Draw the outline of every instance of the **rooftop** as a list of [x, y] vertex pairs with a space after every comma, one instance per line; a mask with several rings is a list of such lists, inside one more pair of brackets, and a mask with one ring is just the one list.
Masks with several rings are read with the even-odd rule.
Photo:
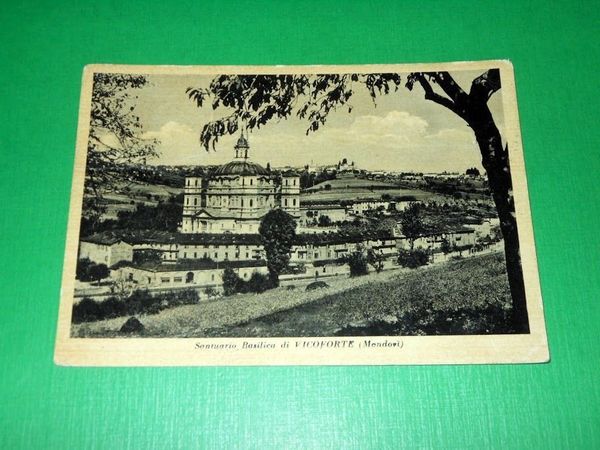
[[[262, 241], [260, 234], [235, 234], [231, 233], [216, 234], [204, 233], [192, 234], [173, 232], [166, 232], [150, 230], [132, 231], [123, 230], [99, 233], [88, 237], [81, 238], [81, 241], [107, 245], [122, 241], [131, 244], [154, 244], [205, 245], [260, 245]], [[358, 242], [375, 239], [392, 239], [393, 237], [383, 232], [375, 236], [371, 235], [350, 234], [341, 232], [330, 232], [330, 233], [296, 234], [295, 245], [333, 244], [337, 243]]]
[[183, 259], [173, 263], [160, 263], [154, 262], [136, 263], [125, 261], [121, 261], [110, 268], [115, 269], [125, 267], [129, 267], [141, 270], [156, 272], [169, 272], [197, 270], [223, 269], [227, 267], [233, 268], [266, 267], [266, 261], [262, 260], [228, 261], [224, 261], [216, 262], [210, 259]]
[[234, 175], [268, 175], [271, 173], [258, 164], [245, 160], [235, 160], [218, 167], [211, 172], [211, 176]]

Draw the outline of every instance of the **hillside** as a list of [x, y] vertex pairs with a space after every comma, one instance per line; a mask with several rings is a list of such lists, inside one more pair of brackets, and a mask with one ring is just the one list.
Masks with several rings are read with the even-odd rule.
[[[146, 328], [144, 336], [179, 337], [269, 337], [292, 336], [373, 335], [448, 334], [509, 333], [510, 298], [503, 255], [498, 253], [468, 258], [419, 269], [375, 273], [355, 278], [339, 277], [326, 280], [329, 288], [306, 292], [302, 283], [291, 289], [283, 287], [260, 294], [245, 294], [164, 310], [157, 314], [138, 316]], [[72, 326], [72, 335], [79, 337], [120, 337], [118, 330], [126, 319], [122, 317]]]
[[386, 194], [392, 197], [410, 198], [416, 200], [426, 200], [443, 197], [437, 194], [417, 189], [408, 189], [400, 187], [392, 183], [353, 177], [341, 177], [331, 180], [327, 180], [304, 190], [300, 197], [301, 203], [325, 201], [358, 200], [380, 200], [382, 195]]
[[355, 177], [342, 177], [330, 180], [326, 180], [304, 190], [307, 192], [316, 192], [324, 190], [355, 189], [368, 189], [372, 190], [377, 189], [391, 189], [398, 188], [394, 184], [375, 180], [371, 180]]
[[497, 253], [447, 263], [399, 275], [388, 281], [369, 283], [345, 292], [328, 295], [319, 300], [284, 311], [261, 317], [233, 327], [209, 330], [209, 336], [268, 337], [294, 336], [375, 335], [414, 335], [511, 333], [510, 321], [511, 301], [503, 254]]

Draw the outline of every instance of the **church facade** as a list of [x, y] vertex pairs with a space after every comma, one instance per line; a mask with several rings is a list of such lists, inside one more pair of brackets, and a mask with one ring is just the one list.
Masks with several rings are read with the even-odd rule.
[[234, 147], [235, 155], [233, 160], [213, 170], [207, 177], [186, 176], [184, 192], [184, 205], [181, 233], [258, 233], [261, 220], [271, 209], [281, 208], [297, 219], [300, 214], [300, 182], [299, 175], [292, 171], [276, 174], [256, 163], [250, 161], [248, 139], [242, 134]]

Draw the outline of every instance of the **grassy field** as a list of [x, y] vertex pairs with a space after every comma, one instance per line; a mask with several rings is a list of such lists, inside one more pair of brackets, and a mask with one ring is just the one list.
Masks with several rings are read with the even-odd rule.
[[342, 177], [337, 179], [327, 180], [309, 188], [302, 192], [300, 198], [301, 202], [308, 201], [361, 200], [380, 200], [383, 194], [387, 194], [391, 196], [411, 196], [418, 200], [427, 200], [440, 195], [417, 189], [408, 189], [400, 187], [391, 183], [354, 177]]
[[183, 192], [183, 189], [176, 188], [168, 186], [151, 184], [138, 182], [122, 182], [117, 184], [116, 192], [107, 193], [103, 196], [107, 210], [104, 215], [104, 219], [116, 219], [119, 211], [131, 211], [135, 209], [136, 204], [144, 204], [148, 206], [156, 206], [159, 198], [162, 201], [167, 201], [171, 195], [177, 195]]
[[326, 189], [326, 186], [329, 185], [329, 189], [333, 190], [346, 189], [374, 189], [389, 188], [391, 189], [397, 187], [394, 184], [385, 182], [354, 177], [342, 177], [324, 181], [306, 189], [306, 192], [317, 192]]
[[[313, 280], [298, 282], [291, 290], [287, 285], [259, 294], [241, 294], [203, 302], [199, 304], [179, 306], [164, 310], [157, 314], [138, 316], [139, 320], [145, 325], [145, 337], [196, 337], [207, 336], [210, 329], [232, 326], [263, 316], [322, 299], [326, 295], [341, 294], [365, 284], [375, 282], [384, 282], [397, 276], [398, 272], [409, 270], [407, 269], [378, 273], [373, 273], [363, 277], [349, 279], [345, 277], [333, 277], [325, 280], [329, 288], [305, 292], [305, 286]], [[118, 332], [128, 317], [121, 317], [99, 321], [72, 325], [72, 336], [77, 337], [121, 337]]]
[[[187, 305], [165, 310], [157, 314], [138, 316], [145, 327], [144, 337], [251, 337], [369, 335], [460, 334], [510, 333], [510, 298], [503, 255], [495, 253], [413, 270], [404, 269], [348, 279], [344, 277], [326, 280], [330, 287], [320, 290], [306, 292], [301, 284], [291, 290], [283, 287], [260, 294], [243, 294], [194, 305]], [[74, 337], [118, 337], [120, 328], [127, 318], [120, 318], [74, 325], [71, 332]]]
[[434, 267], [417, 269], [408, 274], [401, 274], [388, 281], [369, 283], [348, 291], [324, 296], [321, 300], [262, 317], [231, 327], [209, 330], [208, 336], [269, 337], [331, 336], [338, 335], [420, 335], [509, 333], [513, 331], [510, 323], [511, 301], [503, 254], [496, 253], [488, 255], [450, 262]]
[[307, 201], [315, 202], [322, 201], [361, 200], [365, 201], [369, 200], [376, 201], [380, 201], [383, 194], [387, 194], [393, 197], [400, 196], [409, 196], [413, 197], [417, 200], [423, 201], [437, 199], [444, 199], [445, 197], [441, 195], [424, 191], [413, 189], [404, 189], [396, 187], [395, 188], [371, 190], [366, 188], [352, 188], [329, 191], [321, 191], [309, 193], [300, 193], [300, 200], [301, 204]]

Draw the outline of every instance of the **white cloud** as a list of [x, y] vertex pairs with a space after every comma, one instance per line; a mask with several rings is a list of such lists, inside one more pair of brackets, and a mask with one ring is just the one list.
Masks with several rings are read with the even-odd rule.
[[475, 143], [473, 134], [465, 125], [464, 129], [447, 128], [431, 133], [429, 124], [425, 119], [404, 111], [391, 111], [383, 116], [366, 115], [357, 117], [347, 128], [328, 128], [327, 124], [320, 130], [307, 136], [302, 133], [284, 133], [270, 134], [260, 131], [251, 134], [250, 139], [253, 157], [260, 162], [270, 161], [273, 166], [307, 164], [312, 160], [315, 164], [326, 163], [334, 163], [345, 157], [357, 163], [358, 167], [373, 170], [408, 170], [429, 171], [458, 170], [462, 171], [471, 166], [480, 166], [479, 152]]
[[[479, 152], [470, 129], [449, 128], [433, 131], [429, 123], [423, 118], [404, 111], [393, 110], [382, 116], [368, 115], [357, 116], [347, 127], [332, 127], [327, 124], [315, 133], [305, 134], [297, 123], [273, 124], [250, 133], [250, 155], [253, 160], [264, 165], [268, 162], [273, 166], [316, 164], [332, 164], [345, 157], [356, 163], [358, 167], [372, 170], [463, 171], [468, 167], [475, 166], [480, 167]], [[178, 122], [168, 121], [157, 131], [146, 132], [144, 136], [160, 139], [159, 149], [161, 156], [157, 164], [221, 164], [233, 158], [233, 148], [237, 136], [226, 136], [220, 139], [216, 151], [206, 152], [199, 144], [199, 130]]]
[[182, 165], [205, 164], [218, 164], [223, 162], [228, 159], [213, 152], [207, 152], [200, 146], [199, 141], [200, 131], [194, 129], [188, 125], [179, 123], [175, 121], [169, 121], [161, 126], [158, 131], [149, 131], [143, 134], [143, 138], [154, 138], [159, 140], [159, 144], [157, 148], [159, 152], [159, 158], [150, 162], [151, 164]]

